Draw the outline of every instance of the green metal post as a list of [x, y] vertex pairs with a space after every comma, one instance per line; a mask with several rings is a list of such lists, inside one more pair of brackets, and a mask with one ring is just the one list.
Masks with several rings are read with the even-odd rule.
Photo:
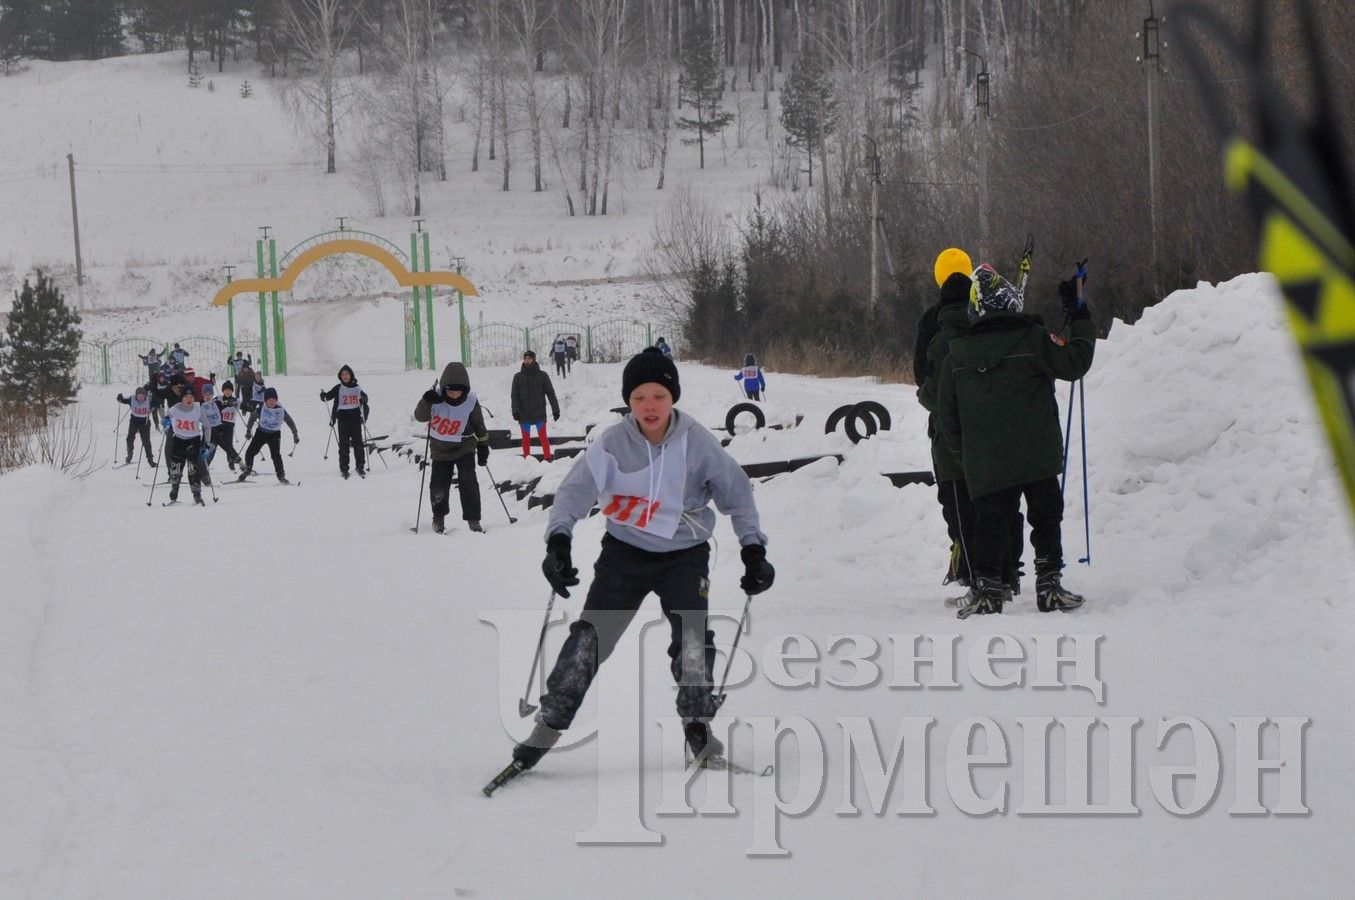
[[593, 360], [592, 337], [592, 328], [591, 324], [586, 326], [586, 352], [585, 361], [591, 363]]
[[[470, 352], [469, 341], [469, 331], [465, 316], [464, 303], [464, 294], [458, 287], [457, 291], [458, 305], [458, 326], [460, 338], [460, 352], [463, 363], [469, 365]], [[458, 261], [456, 269], [458, 275], [463, 274], [463, 264]]]
[[530, 329], [525, 326], [523, 330], [524, 334], [524, 353], [531, 348]]
[[[423, 369], [422, 348], [422, 331], [421, 294], [417, 285], [413, 290], [415, 353], [415, 369]], [[411, 233], [411, 264], [414, 270], [417, 271], [418, 249], [418, 242], [417, 233]]]
[[646, 322], [646, 346], [653, 346], [652, 325]]
[[[259, 291], [258, 298], [259, 305], [260, 363], [260, 373], [265, 376], [269, 375], [268, 324], [266, 293]], [[259, 278], [265, 277], [263, 250], [263, 240], [256, 240], [257, 273]]]
[[[436, 369], [435, 356], [435, 335], [433, 309], [433, 289], [431, 285], [427, 285], [424, 289], [426, 308], [426, 319], [428, 335], [428, 363], [429, 369]], [[430, 236], [429, 232], [423, 232], [423, 272], [431, 272]]]
[[102, 372], [102, 382], [105, 386], [111, 384], [111, 372], [109, 362], [108, 345], [100, 345], [101, 352]]
[[235, 350], [235, 331], [233, 297], [228, 300], [228, 358], [233, 357]]
[[[280, 310], [278, 292], [271, 292], [274, 337], [274, 366], [277, 374], [287, 374], [286, 356], [285, 331]], [[277, 278], [277, 270], [276, 239], [269, 237], [269, 248], [270, 277]]]

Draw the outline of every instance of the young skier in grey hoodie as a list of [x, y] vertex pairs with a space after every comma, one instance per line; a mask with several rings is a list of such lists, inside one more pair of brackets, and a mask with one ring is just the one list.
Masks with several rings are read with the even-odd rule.
[[532, 736], [513, 751], [515, 769], [532, 768], [570, 725], [601, 663], [607, 659], [646, 596], [655, 591], [672, 629], [669, 653], [677, 686], [677, 712], [683, 717], [686, 740], [698, 762], [724, 753], [707, 728], [720, 703], [713, 694], [714, 636], [707, 628], [710, 538], [716, 519], [710, 500], [731, 519], [746, 570], [739, 584], [748, 595], [764, 592], [774, 581], [749, 479], [710, 431], [673, 407], [681, 393], [674, 362], [652, 346], [631, 359], [623, 371], [622, 395], [632, 412], [594, 441], [559, 486], [551, 511], [543, 572], [557, 593], [565, 597], [579, 581], [570, 554], [572, 527], [598, 503], [606, 520], [606, 534], [580, 619], [574, 623], [550, 675]]

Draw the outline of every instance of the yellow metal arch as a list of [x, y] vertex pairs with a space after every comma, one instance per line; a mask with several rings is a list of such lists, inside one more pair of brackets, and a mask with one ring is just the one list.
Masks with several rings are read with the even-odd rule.
[[336, 239], [315, 245], [302, 253], [277, 278], [258, 278], [237, 280], [228, 283], [217, 292], [212, 302], [213, 307], [226, 305], [234, 296], [249, 293], [290, 291], [301, 272], [318, 260], [330, 256], [349, 253], [365, 256], [383, 265], [395, 278], [401, 287], [445, 285], [458, 290], [468, 296], [478, 296], [478, 291], [468, 279], [458, 273], [445, 271], [410, 272], [399, 259], [381, 246], [366, 241], [351, 239]]

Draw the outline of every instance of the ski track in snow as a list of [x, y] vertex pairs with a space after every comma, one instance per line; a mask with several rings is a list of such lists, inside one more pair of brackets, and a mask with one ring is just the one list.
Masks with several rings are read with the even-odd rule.
[[[753, 780], [734, 778], [735, 817], [653, 817], [663, 771], [657, 724], [647, 726], [643, 756], [647, 825], [666, 835], [662, 850], [576, 846], [573, 837], [593, 824], [600, 790], [623, 786], [634, 766], [596, 768], [597, 740], [551, 753], [538, 769], [487, 802], [479, 793], [527, 728], [514, 714], [546, 595], [539, 570], [545, 514], [505, 497], [519, 524], [510, 527], [481, 473], [485, 535], [438, 536], [408, 533], [421, 479], [405, 459], [371, 460], [368, 480], [339, 480], [334, 447], [322, 461], [328, 411], [313, 399], [341, 362], [353, 362], [372, 401], [371, 432], [422, 439], [409, 413], [433, 372], [399, 372], [397, 317], [367, 301], [289, 307], [289, 333], [297, 365], [326, 373], [273, 378], [303, 437], [286, 470], [306, 487], [287, 491], [266, 481], [247, 487], [218, 484], [219, 505], [146, 508], [147, 470], [101, 470], [80, 484], [39, 468], [0, 478], [7, 586], [0, 608], [0, 894], [59, 896], [446, 896], [458, 890], [491, 896], [670, 893], [792, 895], [849, 889], [861, 895], [999, 887], [1021, 871], [1053, 896], [1132, 893], [1157, 883], [1202, 896], [1280, 891], [1298, 871], [1313, 893], [1337, 893], [1354, 804], [1347, 705], [1351, 533], [1267, 276], [1177, 294], [1101, 343], [1087, 387], [1094, 567], [1070, 565], [1067, 583], [1091, 597], [1086, 611], [1054, 618], [1034, 612], [1031, 575], [1011, 614], [959, 623], [942, 604], [946, 541], [932, 488], [893, 489], [878, 473], [927, 467], [925, 419], [908, 386], [769, 374], [771, 423], [807, 416], [800, 429], [740, 435], [729, 448], [741, 462], [843, 452], [844, 465], [823, 462], [755, 485], [778, 584], [755, 602], [747, 648], [759, 655], [777, 634], [808, 634], [823, 652], [834, 634], [865, 633], [880, 641], [885, 679], [892, 677], [890, 633], [960, 633], [961, 690], [778, 690], [761, 678], [731, 692], [726, 715], [806, 716], [827, 741], [827, 789], [812, 813], [780, 824], [790, 864], [751, 859]], [[1142, 716], [1136, 763], [1138, 818], [1019, 818], [1019, 715]], [[870, 715], [885, 743], [905, 715], [933, 716], [931, 818], [836, 817], [846, 777], [836, 718]], [[1229, 715], [1308, 715], [1307, 819], [1232, 819]], [[1082, 691], [983, 691], [962, 673], [969, 646], [986, 635], [1053, 632], [1101, 632], [1105, 706]], [[1152, 752], [1156, 717], [1199, 716], [1224, 745], [1224, 781], [1214, 807], [1196, 820], [1169, 817], [1148, 794], [1148, 765], [1186, 758]], [[950, 730], [971, 714], [994, 717], [1011, 743], [1009, 813], [973, 820], [948, 804], [942, 762]], [[576, 435], [619, 402], [619, 365], [593, 365], [555, 382], [564, 414], [552, 434]], [[681, 362], [684, 410], [713, 427], [738, 396], [728, 372]], [[887, 403], [896, 426], [856, 447], [820, 427], [836, 404], [868, 397]], [[650, 629], [640, 690], [647, 718], [671, 713], [663, 631]], [[732, 617], [740, 610], [738, 545], [722, 517], [712, 605]], [[547, 465], [499, 451], [490, 460], [496, 478], [557, 484], [573, 461]], [[471, 370], [492, 427], [507, 427], [510, 368]], [[104, 456], [118, 412], [115, 387], [85, 387], [81, 400]], [[1074, 467], [1063, 538], [1070, 560], [1082, 553], [1081, 475]], [[579, 525], [574, 556], [586, 582], [598, 550], [599, 522]], [[598, 689], [634, 698], [623, 649], [603, 669]], [[735, 759], [760, 766], [771, 760], [742, 724], [734, 732]], [[519, 610], [503, 647], [480, 615]], [[792, 793], [802, 764], [792, 753], [777, 761], [780, 790]], [[845, 662], [824, 661], [821, 677], [849, 675]], [[566, 633], [558, 623], [547, 638], [550, 660]], [[699, 806], [712, 773], [703, 773], [691, 796]], [[731, 620], [716, 623], [722, 647], [733, 637]], [[581, 595], [556, 605], [577, 616]]]

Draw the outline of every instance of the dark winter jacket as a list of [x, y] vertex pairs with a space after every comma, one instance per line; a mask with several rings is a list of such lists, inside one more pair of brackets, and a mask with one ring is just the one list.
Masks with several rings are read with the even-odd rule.
[[[435, 440], [430, 442], [430, 457], [436, 461], [450, 461], [460, 459], [475, 452], [478, 445], [488, 446], [489, 436], [484, 422], [483, 411], [477, 400], [468, 422], [469, 429], [475, 436], [475, 441], [467, 438], [455, 443]], [[460, 403], [465, 403], [469, 399], [470, 381], [466, 367], [461, 362], [450, 362], [444, 369], [438, 383], [438, 395], [445, 397], [445, 388], [450, 385], [463, 387], [468, 393], [462, 395]], [[427, 424], [432, 419], [431, 406], [422, 396], [416, 405], [414, 413], [415, 420]]]
[[511, 390], [511, 416], [518, 423], [544, 421], [546, 417], [546, 408], [548, 400], [553, 417], [559, 418], [559, 406], [549, 375], [536, 364], [522, 364], [521, 370], [513, 376]]
[[364, 423], [367, 419], [369, 414], [368, 397], [364, 391], [360, 391], [359, 400], [359, 405], [339, 410], [340, 390], [343, 386], [342, 375], [346, 370], [350, 376], [349, 387], [359, 387], [354, 371], [347, 365], [343, 365], [337, 375], [339, 382], [330, 390], [321, 392], [321, 398], [326, 401], [332, 401], [331, 412], [331, 420], [341, 416], [347, 420], [359, 416]]
[[[948, 354], [950, 342], [955, 338], [968, 332], [969, 325], [967, 311], [971, 281], [967, 276], [957, 273], [951, 275], [941, 289], [941, 300], [924, 314], [924, 323], [930, 318], [931, 337], [922, 352], [921, 357], [914, 360], [915, 374], [920, 372], [917, 395], [921, 405], [929, 411], [928, 435], [932, 442], [933, 471], [939, 483], [955, 481], [964, 477], [962, 470], [944, 435], [937, 426], [936, 417], [940, 367]], [[925, 324], [919, 324], [920, 333]]]
[[242, 405], [250, 402], [252, 398], [252, 391], [256, 380], [255, 371], [249, 366], [245, 366], [236, 378], [236, 393]]
[[970, 327], [968, 333], [953, 338], [939, 372], [937, 424], [961, 466], [972, 499], [1003, 489], [1061, 475], [1062, 467], [1062, 434], [1053, 387], [1054, 379], [1077, 380], [1089, 370], [1095, 349], [1095, 326], [1088, 316], [1072, 321], [1072, 340], [1065, 341], [1019, 313], [991, 312]]

